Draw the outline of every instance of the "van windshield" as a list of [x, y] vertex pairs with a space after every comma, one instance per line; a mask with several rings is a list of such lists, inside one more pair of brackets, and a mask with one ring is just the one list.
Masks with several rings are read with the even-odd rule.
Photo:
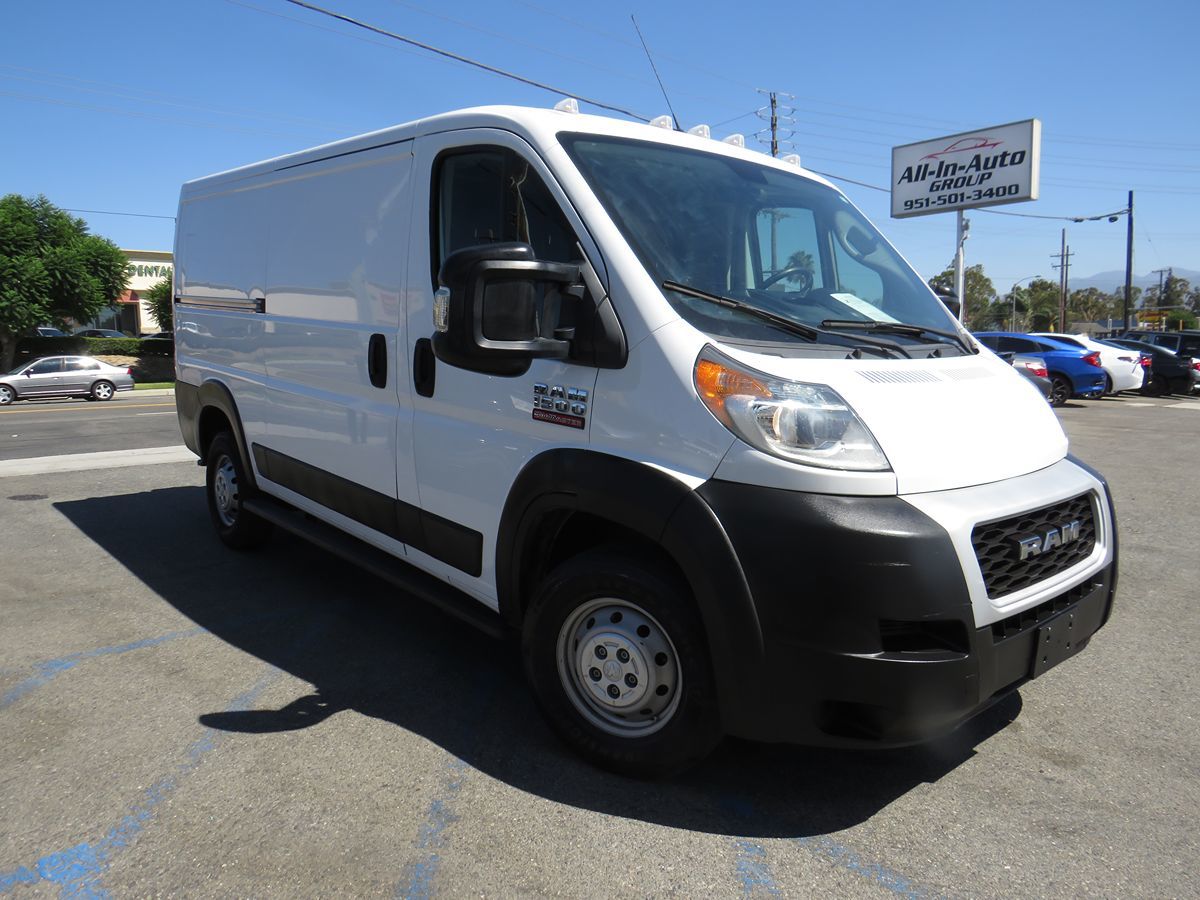
[[[856, 208], [838, 192], [805, 177], [729, 157], [654, 143], [586, 135], [562, 134], [564, 146], [636, 254], [679, 314], [700, 330], [719, 336], [764, 340], [785, 340], [787, 331], [752, 313], [757, 310], [814, 328], [887, 332], [923, 339], [942, 332], [957, 337], [960, 332], [951, 315], [918, 276]], [[737, 302], [720, 306], [695, 293], [714, 295]], [[693, 289], [691, 294], [679, 292], [680, 285]]]

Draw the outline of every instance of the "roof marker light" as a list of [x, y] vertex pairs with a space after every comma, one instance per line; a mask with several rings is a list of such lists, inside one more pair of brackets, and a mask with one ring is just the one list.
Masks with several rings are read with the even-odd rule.
[[568, 97], [555, 104], [553, 108], [557, 111], [573, 114], [580, 114], [578, 100], [572, 97]]
[[669, 115], [663, 115], [654, 118], [648, 123], [652, 126], [672, 130], [674, 129], [674, 119]]
[[792, 165], [797, 167], [801, 167], [801, 158], [799, 154], [789, 154], [781, 157], [781, 162]]
[[723, 139], [722, 142], [736, 147], [743, 148], [745, 147], [745, 137], [741, 134], [731, 134]]
[[705, 124], [700, 124], [688, 129], [688, 133], [699, 137], [707, 139], [711, 138], [711, 130], [709, 126]]

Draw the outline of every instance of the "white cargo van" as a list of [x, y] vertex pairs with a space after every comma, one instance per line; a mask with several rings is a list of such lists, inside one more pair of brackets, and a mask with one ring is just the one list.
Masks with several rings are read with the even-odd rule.
[[702, 136], [564, 111], [498, 107], [453, 112], [189, 182], [182, 187], [175, 254], [177, 406], [184, 439], [206, 467], [210, 516], [227, 545], [249, 549], [279, 525], [320, 543], [398, 584], [397, 598], [422, 597], [497, 634], [519, 636], [526, 673], [545, 715], [564, 740], [596, 763], [632, 773], [662, 773], [706, 754], [721, 736], [845, 746], [899, 745], [938, 736], [1084, 647], [1109, 616], [1116, 582], [1116, 529], [1104, 479], [1073, 457], [1053, 412], [1023, 377], [971, 340], [907, 263], [836, 187], [796, 166]]

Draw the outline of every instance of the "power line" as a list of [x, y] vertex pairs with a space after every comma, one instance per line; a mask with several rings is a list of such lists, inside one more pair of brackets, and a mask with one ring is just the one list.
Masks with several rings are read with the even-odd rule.
[[596, 107], [620, 113], [636, 120], [648, 122], [648, 118], [620, 107], [585, 97], [576, 93], [533, 80], [513, 73], [381, 28], [339, 13], [308, 3], [303, 0], [284, 0], [293, 5], [312, 11], [383, 36], [402, 42], [455, 61], [463, 63], [506, 78], [562, 96], [567, 96]]
[[62, 208], [66, 211], [78, 213], [110, 215], [162, 219], [167, 219], [175, 222], [176, 217], [151, 214], [111, 211], [96, 210], [69, 208]]

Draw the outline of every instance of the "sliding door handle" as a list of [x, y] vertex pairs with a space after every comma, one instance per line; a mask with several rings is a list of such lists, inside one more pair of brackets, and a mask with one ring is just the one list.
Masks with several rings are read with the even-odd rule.
[[381, 334], [373, 334], [370, 339], [368, 350], [368, 374], [371, 384], [378, 388], [385, 388], [387, 381], [387, 348], [385, 336]]

